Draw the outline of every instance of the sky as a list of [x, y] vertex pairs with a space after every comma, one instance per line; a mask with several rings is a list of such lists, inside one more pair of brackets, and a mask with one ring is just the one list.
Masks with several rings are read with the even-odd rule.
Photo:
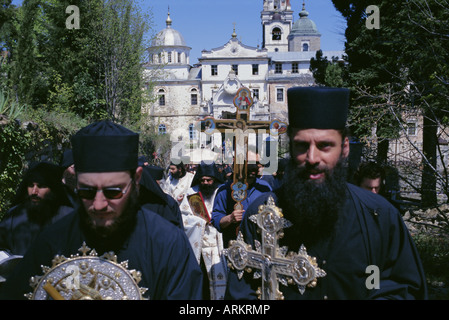
[[[190, 55], [190, 61], [193, 65], [201, 55], [201, 50], [210, 50], [224, 45], [230, 40], [235, 22], [237, 38], [244, 44], [254, 47], [261, 46], [262, 40], [262, 28], [260, 15], [263, 8], [263, 0], [151, 0], [153, 1], [142, 1], [151, 8], [153, 13], [154, 28], [157, 32], [165, 28], [168, 9], [170, 7], [170, 15], [172, 22], [172, 28], [180, 32], [183, 36], [187, 45], [192, 48]], [[309, 13], [309, 18], [314, 21], [321, 35], [321, 47], [322, 51], [344, 50], [344, 42], [345, 22], [342, 16], [334, 7], [331, 0], [305, 0], [306, 9]], [[302, 9], [302, 0], [291, 0], [294, 22], [299, 18], [299, 13]]]
[[[136, 0], [137, 5], [141, 8], [142, 14], [148, 13], [150, 17], [150, 24], [152, 28], [148, 36], [154, 35], [166, 27], [166, 18], [169, 10], [172, 23], [172, 28], [180, 32], [183, 36], [187, 45], [192, 48], [190, 54], [190, 64], [196, 64], [201, 55], [201, 51], [214, 49], [224, 45], [231, 39], [235, 22], [237, 37], [244, 45], [255, 47], [262, 44], [262, 28], [260, 15], [263, 8], [263, 0]], [[341, 15], [334, 7], [331, 0], [305, 0], [306, 9], [309, 13], [309, 18], [314, 21], [321, 35], [321, 49], [325, 51], [344, 50], [344, 40], [345, 22]], [[303, 0], [291, 0], [294, 22], [298, 19], [302, 6]], [[13, 4], [20, 5], [23, 0], [13, 0]], [[80, 23], [82, 28], [82, 11], [80, 17]]]

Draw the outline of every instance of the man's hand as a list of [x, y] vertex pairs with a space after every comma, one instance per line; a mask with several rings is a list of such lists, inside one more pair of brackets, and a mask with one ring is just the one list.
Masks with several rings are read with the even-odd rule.
[[226, 228], [230, 225], [235, 223], [239, 223], [241, 222], [243, 218], [243, 213], [246, 211], [244, 210], [234, 210], [231, 214], [227, 215], [220, 220], [220, 226], [222, 229]]
[[231, 223], [240, 223], [242, 221], [244, 210], [234, 210], [231, 214]]

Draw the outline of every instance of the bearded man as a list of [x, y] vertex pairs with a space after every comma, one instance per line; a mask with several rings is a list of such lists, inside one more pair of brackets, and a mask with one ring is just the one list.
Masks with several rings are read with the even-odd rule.
[[191, 207], [189, 203], [189, 196], [195, 194], [200, 194], [209, 217], [212, 213], [214, 201], [218, 188], [223, 182], [222, 176], [215, 164], [215, 163], [208, 164], [201, 162], [198, 167], [190, 188], [187, 192], [180, 206], [185, 231], [188, 237], [196, 256], [197, 260], [203, 271], [204, 279], [203, 300], [223, 300], [226, 286], [226, 263], [222, 254], [223, 248], [223, 241], [222, 234], [211, 224], [209, 220], [199, 216]]
[[[250, 216], [256, 214], [260, 205], [265, 204], [270, 195], [283, 212], [283, 216], [294, 225], [284, 229], [284, 236], [279, 242], [279, 246], [287, 246], [289, 250], [297, 253], [302, 243], [309, 255], [316, 258], [316, 263], [327, 275], [317, 278], [316, 287], [307, 287], [302, 294], [295, 285], [279, 286], [285, 299], [427, 299], [426, 282], [421, 262], [413, 241], [398, 211], [384, 198], [346, 182], [347, 161], [349, 153], [349, 140], [346, 133], [346, 124], [349, 101], [349, 91], [345, 89], [318, 87], [288, 89], [289, 132], [291, 160], [286, 169], [282, 186], [277, 190], [260, 197], [252, 203], [241, 225], [241, 231], [246, 242], [254, 245], [254, 240], [260, 240], [255, 223], [249, 220]], [[252, 274], [246, 272], [240, 280], [235, 270], [229, 273], [226, 298], [233, 299], [257, 299], [256, 291], [261, 285], [261, 279], [254, 280]], [[367, 285], [371, 273], [366, 271], [374, 265], [379, 271], [377, 286]]]
[[0, 250], [3, 250], [13, 255], [24, 255], [38, 234], [48, 225], [57, 221], [72, 211], [73, 209], [71, 204], [65, 193], [64, 187], [61, 180], [63, 169], [56, 165], [45, 162], [41, 162], [34, 165], [26, 172], [18, 189], [16, 197], [13, 201], [13, 206], [5, 215], [0, 224]]
[[100, 255], [110, 252], [114, 252], [119, 263], [128, 261], [128, 269], [140, 271], [141, 275], [140, 287], [148, 288], [143, 297], [155, 300], [168, 299], [201, 299], [202, 273], [197, 263], [187, 238], [183, 231], [139, 202], [138, 186], [142, 175], [142, 167], [138, 167], [138, 155], [139, 135], [125, 128], [109, 121], [99, 121], [79, 130], [72, 138], [73, 153], [77, 178], [78, 209], [42, 232], [9, 279], [1, 290], [0, 297], [4, 299], [23, 299], [25, 294], [31, 291], [29, 284], [30, 277], [42, 274], [41, 265], [50, 266], [55, 255], [71, 256], [77, 254], [84, 243]]
[[182, 162], [177, 164], [171, 163], [169, 167], [169, 172], [168, 176], [165, 181], [161, 185], [161, 187], [165, 193], [166, 193], [176, 200], [179, 205], [182, 201], [186, 192], [190, 186], [194, 176], [191, 172], [187, 172], [183, 163]]

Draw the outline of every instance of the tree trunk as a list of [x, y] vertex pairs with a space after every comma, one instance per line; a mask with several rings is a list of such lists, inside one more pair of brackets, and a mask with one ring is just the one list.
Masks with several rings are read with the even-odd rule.
[[384, 139], [378, 143], [377, 155], [376, 158], [377, 163], [381, 165], [386, 165], [387, 163], [388, 157], [389, 141], [388, 139]]
[[436, 205], [437, 203], [436, 187], [437, 181], [435, 170], [437, 167], [437, 151], [436, 153], [437, 145], [437, 125], [433, 119], [433, 115], [429, 112], [424, 115], [423, 138], [423, 153], [426, 157], [428, 162], [423, 161], [423, 167], [421, 188], [422, 202], [422, 207], [430, 207]]

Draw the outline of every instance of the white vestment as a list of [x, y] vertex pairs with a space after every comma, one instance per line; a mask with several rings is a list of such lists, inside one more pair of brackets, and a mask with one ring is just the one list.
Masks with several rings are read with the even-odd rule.
[[[223, 244], [222, 235], [212, 224], [208, 223], [202, 218], [194, 214], [190, 207], [187, 196], [198, 192], [200, 185], [196, 185], [188, 190], [180, 206], [185, 231], [199, 264], [200, 264], [201, 255], [205, 264], [209, 279], [211, 300], [223, 300], [226, 287], [227, 274], [226, 259], [222, 254], [223, 248]], [[209, 215], [212, 213], [213, 204], [217, 189], [209, 200], [204, 199]]]
[[193, 173], [188, 172], [187, 171], [185, 176], [179, 179], [176, 179], [171, 176], [171, 173], [166, 179], [161, 186], [164, 192], [168, 194], [174, 198], [178, 203], [179, 205], [178, 197], [181, 195], [185, 194], [190, 187], [191, 184], [194, 177]]

